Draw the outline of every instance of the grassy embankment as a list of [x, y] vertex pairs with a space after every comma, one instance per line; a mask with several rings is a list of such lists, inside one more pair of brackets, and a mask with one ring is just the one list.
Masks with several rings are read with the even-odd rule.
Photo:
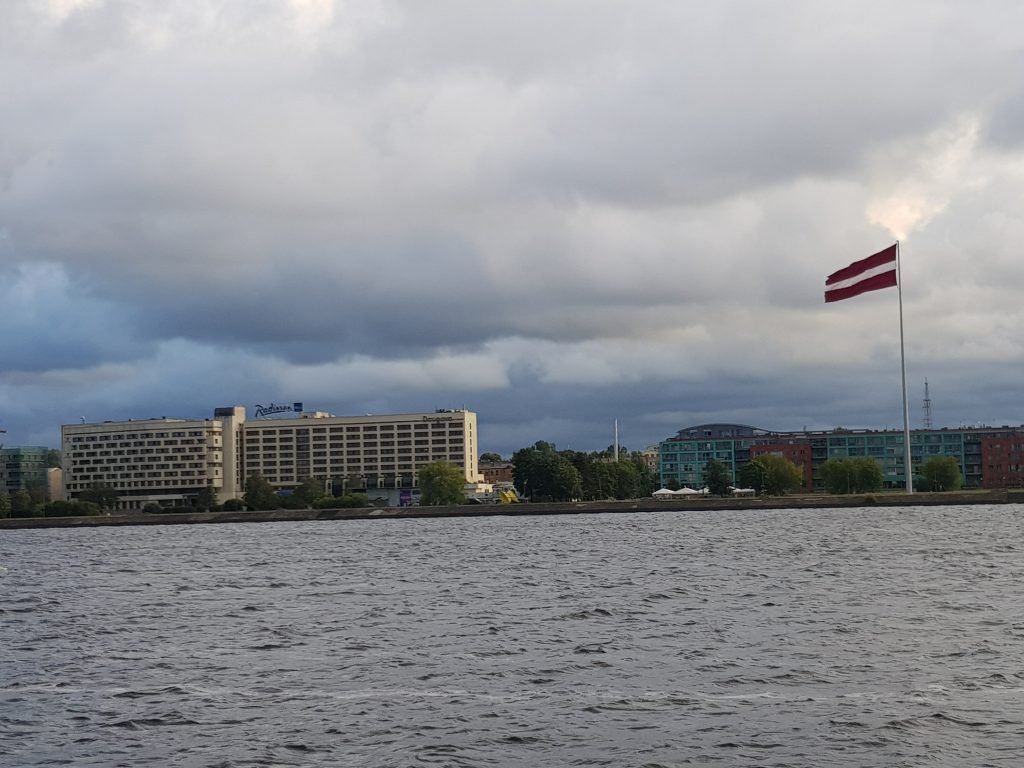
[[169, 513], [163, 514], [119, 513], [97, 517], [17, 518], [0, 520], [0, 529], [83, 527], [141, 525], [198, 524], [327, 520], [544, 515], [565, 515], [589, 513], [634, 513], [652, 511], [688, 511], [833, 508], [856, 508], [870, 506], [948, 506], [990, 504], [1024, 503], [1024, 490], [969, 490], [960, 492], [907, 494], [899, 491], [862, 495], [811, 495], [751, 498], [716, 498], [678, 499], [667, 501], [650, 499], [549, 504], [475, 505], [436, 507], [280, 510], [256, 512]]

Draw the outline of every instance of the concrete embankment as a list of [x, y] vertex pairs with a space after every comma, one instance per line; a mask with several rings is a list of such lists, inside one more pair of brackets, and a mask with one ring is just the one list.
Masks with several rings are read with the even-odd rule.
[[948, 506], [990, 504], [1024, 503], [1024, 490], [993, 490], [946, 493], [893, 493], [839, 496], [814, 495], [755, 498], [706, 498], [665, 501], [652, 499], [548, 504], [476, 505], [433, 507], [280, 510], [253, 512], [225, 512], [156, 514], [122, 513], [92, 517], [17, 518], [0, 520], [0, 529], [87, 527], [140, 525], [164, 525], [273, 522], [323, 520], [366, 520], [500, 516], [571, 515], [598, 513], [638, 513], [656, 511], [690, 512], [694, 511], [853, 508], [869, 506]]

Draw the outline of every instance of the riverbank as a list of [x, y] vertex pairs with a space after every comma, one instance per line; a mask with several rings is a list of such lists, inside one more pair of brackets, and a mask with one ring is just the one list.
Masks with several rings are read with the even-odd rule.
[[605, 514], [627, 514], [660, 511], [688, 512], [695, 511], [752, 510], [826, 508], [859, 508], [867, 506], [944, 506], [1024, 503], [1024, 490], [973, 490], [951, 493], [917, 493], [909, 495], [903, 492], [838, 496], [816, 495], [751, 498], [710, 498], [662, 500], [648, 499], [621, 501], [432, 507], [279, 510], [252, 512], [209, 512], [153, 514], [121, 513], [92, 517], [13, 518], [0, 520], [0, 530], [8, 529], [245, 523], [323, 520], [365, 520], [502, 516]]

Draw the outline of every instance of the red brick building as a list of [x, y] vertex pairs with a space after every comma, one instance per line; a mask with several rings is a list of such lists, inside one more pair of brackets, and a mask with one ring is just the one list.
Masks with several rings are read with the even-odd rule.
[[485, 482], [494, 484], [503, 483], [513, 483], [513, 463], [509, 462], [481, 462], [477, 468], [483, 476]]
[[1002, 437], [989, 437], [981, 439], [981, 453], [982, 487], [991, 488], [1024, 487], [1024, 435], [1010, 434]]

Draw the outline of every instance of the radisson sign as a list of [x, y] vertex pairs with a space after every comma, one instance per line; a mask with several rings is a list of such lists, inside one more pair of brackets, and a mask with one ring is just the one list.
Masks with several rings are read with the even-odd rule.
[[254, 412], [254, 417], [258, 419], [281, 413], [292, 413], [301, 414], [303, 410], [303, 403], [299, 402], [293, 403], [289, 405], [285, 404], [275, 404], [271, 402], [269, 405], [265, 406], [259, 404], [255, 405]]

